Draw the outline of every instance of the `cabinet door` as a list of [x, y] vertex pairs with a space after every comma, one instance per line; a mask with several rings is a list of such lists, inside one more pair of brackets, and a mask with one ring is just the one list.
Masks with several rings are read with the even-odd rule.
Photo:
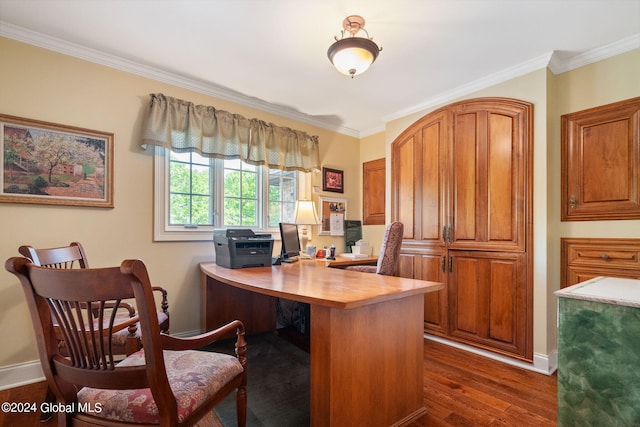
[[562, 220], [625, 219], [640, 218], [640, 97], [562, 116]]
[[402, 222], [404, 226], [403, 238], [415, 240], [419, 238], [416, 234], [416, 216], [420, 209], [416, 202], [416, 192], [420, 183], [415, 179], [419, 163], [416, 159], [417, 147], [421, 147], [421, 132], [417, 132], [411, 129], [410, 132], [406, 132], [395, 141], [392, 148], [392, 220]]
[[403, 222], [405, 239], [415, 240], [439, 246], [445, 246], [443, 232], [447, 223], [448, 174], [447, 148], [450, 137], [451, 113], [447, 111], [441, 111], [430, 115], [410, 128], [397, 138], [392, 145], [392, 219]]
[[451, 259], [451, 271], [448, 279], [449, 301], [449, 322], [451, 336], [512, 356], [525, 357], [527, 353], [526, 344], [527, 318], [527, 293], [525, 277], [525, 255], [518, 253], [466, 251], [452, 251], [448, 252]]
[[425, 122], [421, 129], [421, 144], [419, 157], [421, 166], [419, 175], [414, 178], [419, 182], [419, 200], [420, 230], [419, 241], [443, 248], [446, 244], [444, 234], [448, 221], [448, 206], [449, 196], [448, 192], [449, 172], [447, 156], [451, 132], [451, 112], [442, 112], [431, 116], [429, 121]]
[[363, 163], [363, 225], [385, 225], [385, 201], [386, 159], [379, 159]]
[[530, 137], [526, 130], [529, 126], [531, 110], [527, 104], [502, 105], [491, 101], [482, 101], [458, 108], [454, 115], [454, 136], [451, 150], [452, 172], [451, 193], [452, 197], [451, 216], [452, 235], [449, 239], [451, 249], [525, 251], [525, 227], [527, 192], [530, 185], [528, 181], [528, 141]]
[[[439, 282], [446, 283], [447, 277], [447, 258], [446, 251], [434, 251], [426, 250], [430, 253], [418, 253], [420, 254], [407, 253], [401, 254], [400, 260], [399, 275], [404, 277]], [[447, 293], [446, 289], [439, 291], [425, 294], [424, 307], [424, 326], [426, 331], [443, 336], [447, 334], [448, 329], [447, 308]]]
[[421, 255], [420, 259], [421, 267], [421, 279], [431, 281], [441, 282], [445, 283], [445, 289], [437, 292], [425, 293], [424, 316], [424, 320], [425, 330], [429, 332], [445, 336], [448, 332], [448, 319], [447, 308], [448, 302], [446, 286], [447, 282], [447, 259], [446, 252], [433, 251], [433, 253]]

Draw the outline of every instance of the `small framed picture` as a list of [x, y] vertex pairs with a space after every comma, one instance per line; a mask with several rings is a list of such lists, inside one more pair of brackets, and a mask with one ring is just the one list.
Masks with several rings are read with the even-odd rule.
[[344, 172], [340, 170], [332, 169], [322, 167], [322, 173], [323, 191], [326, 191], [342, 193], [344, 192]]

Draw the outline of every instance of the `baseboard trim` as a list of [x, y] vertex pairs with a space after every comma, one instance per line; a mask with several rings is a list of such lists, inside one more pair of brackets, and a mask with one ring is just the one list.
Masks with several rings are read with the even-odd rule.
[[533, 364], [527, 363], [485, 350], [474, 347], [424, 333], [424, 338], [436, 342], [447, 345], [476, 354], [514, 366], [547, 375], [552, 375], [557, 368], [557, 351], [555, 350], [548, 355], [536, 353], [533, 359]]
[[44, 374], [41, 367], [39, 360], [14, 365], [6, 366], [0, 368], [0, 390], [4, 390], [38, 382], [45, 380]]

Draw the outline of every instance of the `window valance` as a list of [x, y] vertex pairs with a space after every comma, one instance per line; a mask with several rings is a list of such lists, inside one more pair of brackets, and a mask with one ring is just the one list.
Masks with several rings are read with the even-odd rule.
[[240, 115], [217, 109], [211, 106], [200, 105], [159, 94], [151, 94], [151, 102], [147, 110], [143, 127], [142, 145], [158, 145], [178, 152], [195, 151], [203, 156], [228, 159], [239, 159], [251, 164], [268, 166], [270, 168], [284, 170], [296, 170], [306, 172], [320, 169], [318, 137], [309, 135], [305, 132], [279, 126], [256, 119], [248, 119]]

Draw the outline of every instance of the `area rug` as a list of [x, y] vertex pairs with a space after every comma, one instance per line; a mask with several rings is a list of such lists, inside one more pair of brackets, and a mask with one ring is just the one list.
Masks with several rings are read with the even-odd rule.
[[[247, 427], [301, 427], [309, 425], [309, 404], [310, 400], [309, 383], [309, 354], [273, 333], [247, 336], [248, 380], [247, 388], [248, 392]], [[237, 427], [235, 392], [215, 408], [215, 413], [225, 427]], [[227, 341], [206, 346], [203, 350], [233, 354], [233, 342]]]

